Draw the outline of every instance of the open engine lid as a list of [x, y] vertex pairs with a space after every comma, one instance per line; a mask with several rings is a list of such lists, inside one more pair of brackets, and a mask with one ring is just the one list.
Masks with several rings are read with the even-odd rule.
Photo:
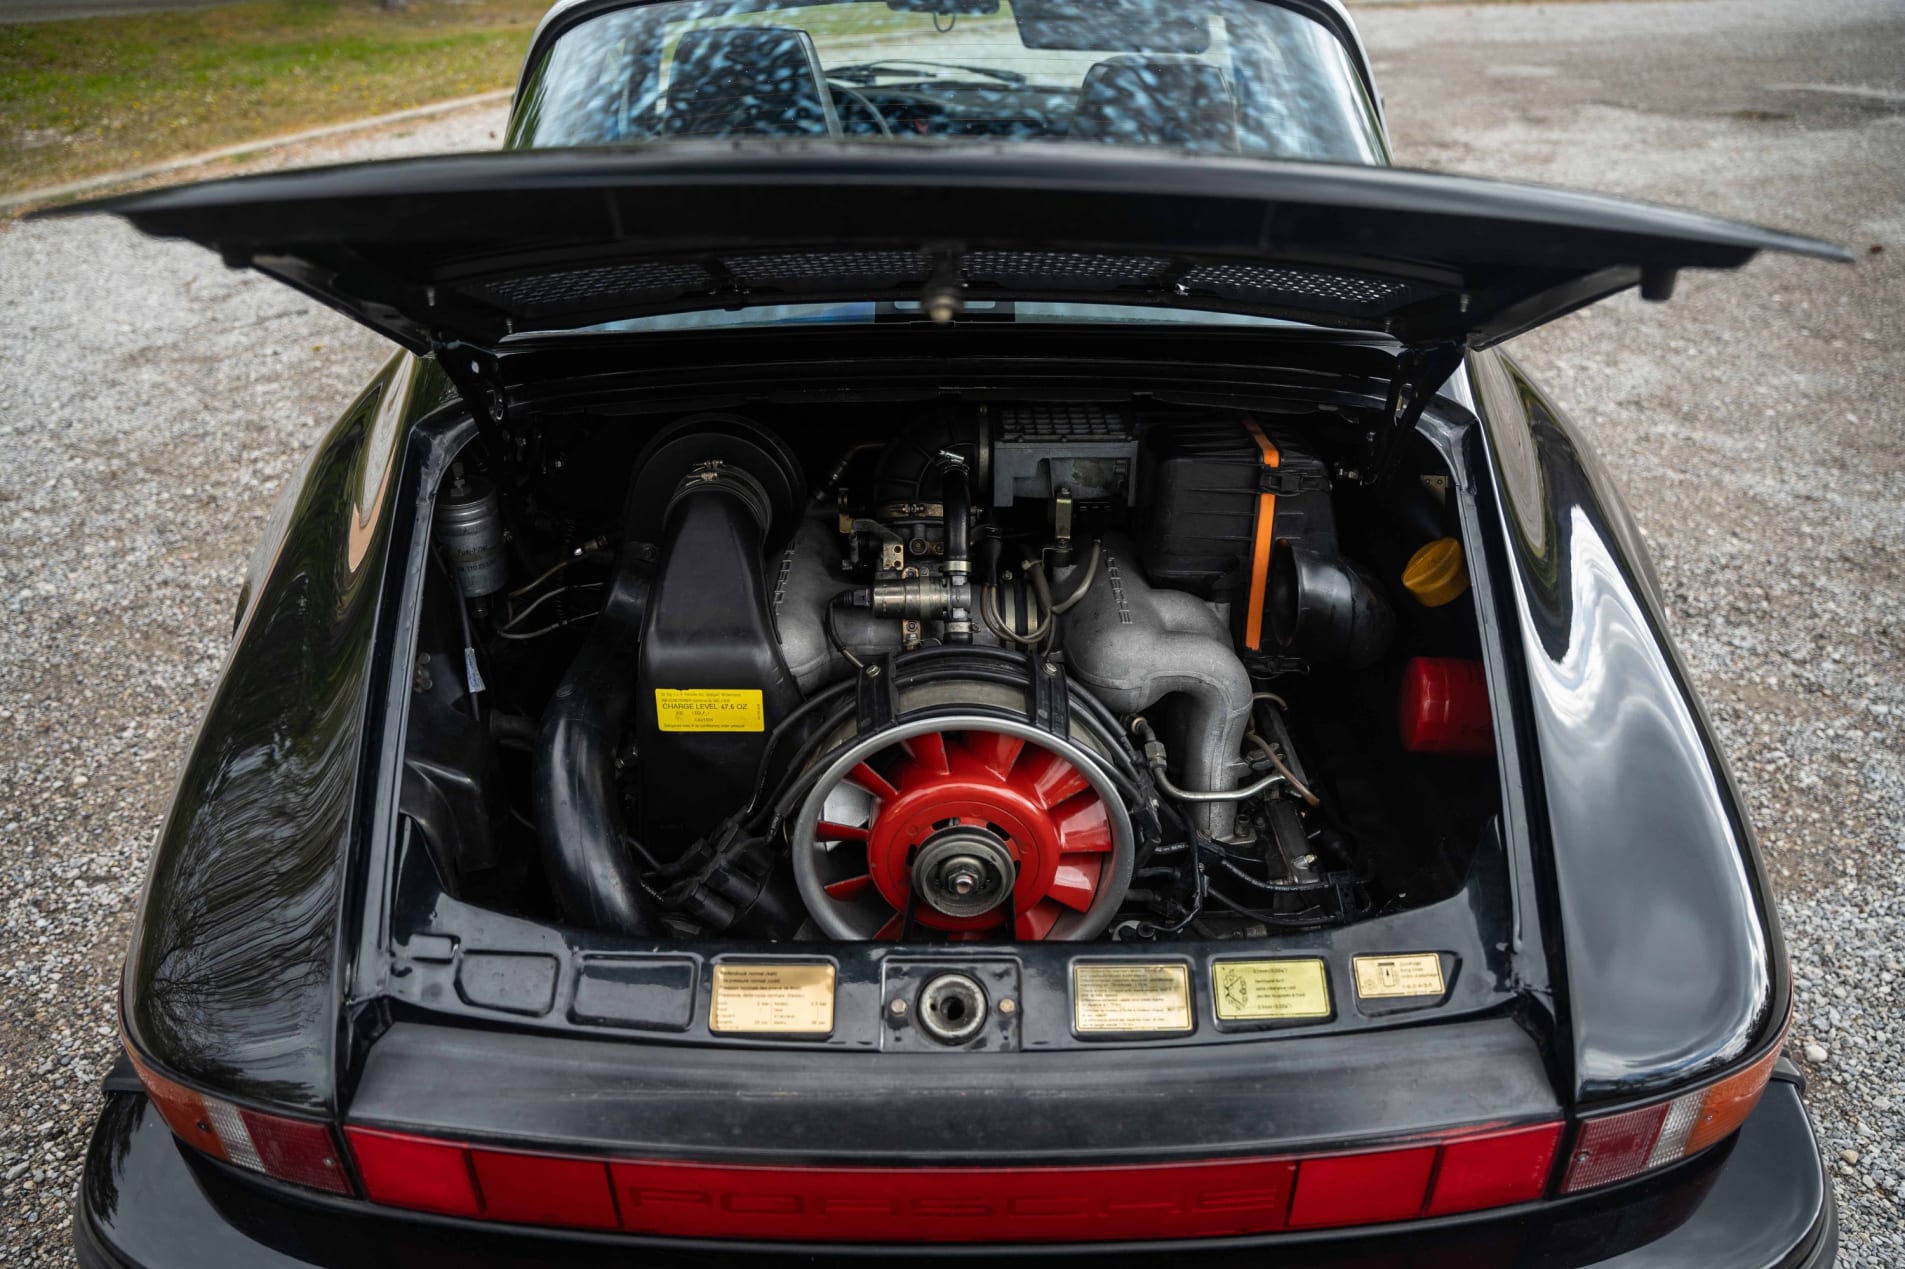
[[499, 351], [508, 338], [671, 312], [797, 302], [915, 300], [945, 318], [964, 300], [1003, 299], [1112, 303], [1259, 315], [1390, 335], [1415, 348], [1485, 347], [1631, 286], [1664, 300], [1681, 268], [1738, 268], [1763, 249], [1845, 261], [1851, 254], [1830, 243], [1674, 209], [1563, 190], [1392, 168], [1220, 158], [1097, 146], [772, 141], [468, 154], [269, 173], [101, 200], [47, 213], [113, 212], [151, 235], [190, 239], [300, 289], [419, 353], [457, 343]]

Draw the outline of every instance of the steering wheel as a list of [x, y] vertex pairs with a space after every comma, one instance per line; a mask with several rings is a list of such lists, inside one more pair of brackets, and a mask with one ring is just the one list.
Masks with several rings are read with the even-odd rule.
[[[856, 108], [868, 117], [880, 136], [889, 138], [894, 135], [888, 121], [872, 101], [856, 88], [841, 83], [829, 82], [829, 88], [836, 98], [836, 109], [840, 116], [843, 132], [850, 134], [864, 129], [856, 126], [849, 117], [854, 111], [848, 107]], [[842, 106], [838, 99], [844, 98], [848, 106]]]

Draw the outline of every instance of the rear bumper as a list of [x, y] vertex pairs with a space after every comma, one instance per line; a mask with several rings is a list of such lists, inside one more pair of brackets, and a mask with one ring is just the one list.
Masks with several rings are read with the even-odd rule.
[[397, 1213], [356, 1202], [314, 1199], [244, 1177], [181, 1150], [141, 1094], [112, 1093], [93, 1134], [75, 1214], [74, 1237], [80, 1263], [88, 1269], [169, 1269], [179, 1267], [401, 1266], [408, 1269], [453, 1265], [490, 1269], [557, 1263], [567, 1266], [780, 1265], [831, 1263], [846, 1257], [899, 1264], [1035, 1254], [1058, 1260], [1087, 1256], [1094, 1268], [1195, 1255], [1198, 1265], [1262, 1264], [1266, 1248], [1275, 1247], [1278, 1265], [1450, 1266], [1464, 1269], [1524, 1265], [1649, 1269], [1725, 1265], [1741, 1269], [1809, 1269], [1832, 1264], [1837, 1245], [1836, 1211], [1810, 1123], [1793, 1085], [1775, 1080], [1735, 1143], [1652, 1180], [1582, 1200], [1474, 1217], [1356, 1230], [1196, 1244], [966, 1249], [719, 1245], [517, 1229]]

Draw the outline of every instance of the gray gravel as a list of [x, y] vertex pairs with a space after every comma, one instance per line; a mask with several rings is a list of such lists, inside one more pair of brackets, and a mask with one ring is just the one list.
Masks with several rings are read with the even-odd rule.
[[[1901, 920], [1905, 918], [1905, 458], [1905, 277], [1905, 10], [1877, 0], [1700, 0], [1683, 3], [1381, 7], [1362, 12], [1405, 162], [1614, 190], [1884, 247], [1852, 270], [1774, 260], [1735, 276], [1687, 278], [1670, 306], [1616, 300], [1520, 341], [1517, 351], [1614, 461], [1661, 565], [1682, 646], [1710, 705], [1764, 838], [1802, 991], [1795, 1045], [1844, 1206], [1846, 1266], [1905, 1265], [1905, 1082]], [[263, 514], [298, 458], [387, 354], [379, 340], [278, 286], [227, 271], [195, 248], [147, 242], [107, 221], [0, 227], [0, 893], [0, 1264], [68, 1265], [67, 1216], [99, 1077], [112, 1058], [114, 982], [142, 872], [175, 769], [220, 663], [232, 596]], [[308, 161], [492, 144], [493, 110], [270, 159]]]
[[[277, 284], [222, 268], [213, 255], [184, 244], [151, 242], [114, 221], [0, 225], [0, 847], [0, 1266], [69, 1265], [69, 1208], [102, 1075], [114, 1056], [116, 977], [147, 856], [177, 769], [223, 658], [233, 599], [262, 519], [294, 465], [390, 353], [381, 339]], [[492, 106], [397, 130], [271, 156], [246, 168], [494, 145], [502, 113]]]

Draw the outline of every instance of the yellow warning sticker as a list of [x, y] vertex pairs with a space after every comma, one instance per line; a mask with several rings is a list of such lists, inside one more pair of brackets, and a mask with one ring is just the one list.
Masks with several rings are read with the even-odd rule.
[[745, 962], [716, 963], [712, 977], [711, 1031], [755, 1034], [776, 1033], [827, 1035], [833, 1030], [836, 967], [815, 963], [776, 964]]
[[1227, 1021], [1329, 1017], [1331, 1008], [1325, 963], [1320, 959], [1280, 959], [1276, 960], [1219, 962], [1213, 967], [1214, 989], [1217, 1017]]
[[1384, 956], [1356, 956], [1353, 961], [1356, 990], [1360, 998], [1377, 998], [1423, 996], [1441, 996], [1446, 989], [1440, 958], [1435, 952]]
[[1073, 965], [1074, 1027], [1078, 1033], [1155, 1033], [1193, 1030], [1188, 966], [1180, 963], [1137, 964], [1129, 963], [1083, 962]]
[[764, 730], [763, 692], [758, 689], [655, 689], [658, 729], [665, 732], [760, 732]]

